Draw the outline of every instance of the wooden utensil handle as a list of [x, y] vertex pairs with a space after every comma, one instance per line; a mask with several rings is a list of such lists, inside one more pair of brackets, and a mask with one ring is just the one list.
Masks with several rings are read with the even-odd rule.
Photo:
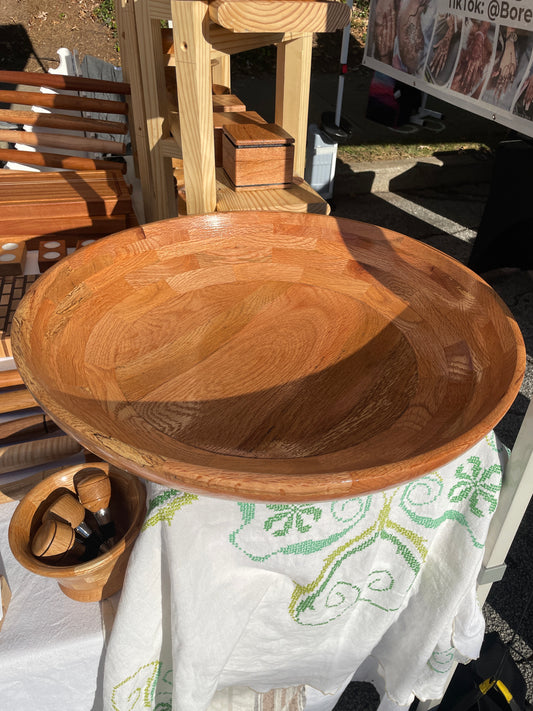
[[57, 460], [76, 453], [82, 449], [78, 442], [66, 435], [62, 436], [7, 446], [0, 449], [0, 474], [19, 470]]
[[126, 83], [83, 77], [77, 77], [44, 73], [3, 70], [0, 73], [0, 82], [8, 84], [19, 84], [29, 86], [40, 86], [52, 88], [83, 91], [101, 93], [112, 93], [129, 95], [131, 92], [130, 85]]
[[97, 133], [126, 134], [128, 130], [126, 123], [57, 114], [36, 113], [31, 111], [0, 109], [0, 120], [9, 123], [28, 125], [34, 125], [46, 128], [50, 128], [77, 131], [84, 131]]
[[125, 173], [127, 169], [126, 164], [112, 161], [102, 160], [95, 160], [81, 157], [50, 153], [27, 151], [23, 151], [15, 149], [0, 149], [0, 160], [16, 162], [31, 165], [35, 165], [73, 170], [113, 170]]
[[122, 155], [126, 153], [126, 144], [120, 141], [104, 140], [79, 136], [40, 132], [12, 130], [8, 129], [0, 129], [0, 141], [12, 143], [19, 143], [34, 146], [46, 146], [74, 150]]
[[110, 480], [106, 473], [99, 469], [93, 468], [87, 468], [76, 481], [76, 490], [81, 504], [88, 510], [94, 513], [103, 509], [107, 509], [109, 505], [111, 496], [111, 485]]
[[111, 114], [124, 114], [128, 113], [128, 105], [124, 102], [68, 95], [60, 94], [52, 94], [37, 92], [30, 92], [11, 90], [0, 90], [0, 102], [11, 104], [16, 104], [60, 109], [64, 110], [83, 111]]
[[0, 444], [5, 445], [30, 439], [55, 432], [60, 428], [43, 413], [8, 421], [0, 424]]

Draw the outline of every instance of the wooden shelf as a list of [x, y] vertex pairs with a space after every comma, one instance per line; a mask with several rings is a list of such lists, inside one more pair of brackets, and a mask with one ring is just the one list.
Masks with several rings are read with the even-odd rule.
[[282, 189], [241, 191], [237, 192], [233, 189], [229, 180], [223, 169], [217, 169], [217, 196], [216, 211], [223, 212], [252, 210], [257, 211], [283, 211], [321, 214], [326, 215], [330, 213], [330, 208], [327, 202], [303, 180], [287, 188]]
[[350, 21], [350, 8], [343, 3], [336, 0], [311, 2], [307, 0], [248, 0], [244, 2], [240, 0], [211, 0], [209, 7], [210, 18], [213, 22], [235, 33], [262, 32], [331, 32], [343, 28]]
[[[116, 5], [125, 77], [131, 85], [135, 143], [147, 222], [177, 215], [173, 180], [172, 159], [183, 158], [188, 214], [202, 214], [215, 211], [244, 210], [284, 210], [328, 214], [328, 204], [303, 181], [286, 189], [252, 191], [236, 195], [226, 181], [217, 175], [214, 157], [212, 83], [231, 86], [229, 57], [234, 53], [272, 44], [277, 46], [275, 113], [274, 122], [294, 138], [294, 175], [303, 179], [305, 166], [310, 76], [313, 33], [334, 31], [348, 25], [351, 9], [338, 0], [140, 0], [119, 0]], [[165, 69], [175, 67], [177, 102], [168, 100]], [[160, 21], [172, 19], [172, 29], [162, 31]]]

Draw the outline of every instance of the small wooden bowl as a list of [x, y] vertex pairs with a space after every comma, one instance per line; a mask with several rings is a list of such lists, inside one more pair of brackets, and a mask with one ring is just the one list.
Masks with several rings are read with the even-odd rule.
[[406, 236], [360, 222], [310, 214], [239, 212], [187, 217], [144, 225], [101, 240], [68, 257], [40, 278], [17, 309], [11, 337], [16, 363], [30, 392], [61, 427], [101, 458], [140, 476], [183, 489], [244, 500], [307, 501], [349, 497], [383, 489], [420, 476], [461, 455], [488, 433], [506, 412], [518, 392], [525, 368], [525, 349], [517, 323], [495, 292], [477, 275], [443, 253]]
[[33, 537], [41, 524], [43, 513], [57, 494], [69, 491], [76, 494], [75, 483], [76, 475], [89, 465], [79, 464], [57, 472], [44, 479], [26, 494], [15, 510], [9, 526], [9, 542], [13, 555], [23, 567], [36, 574], [57, 579], [60, 589], [70, 598], [84, 602], [95, 602], [109, 597], [121, 589], [132, 546], [142, 526], [146, 510], [146, 494], [144, 485], [138, 478], [104, 463], [90, 463], [91, 468], [97, 467], [109, 473], [112, 486], [111, 509], [118, 532], [116, 544], [107, 552], [88, 562], [63, 566], [49, 564], [33, 555], [31, 548]]

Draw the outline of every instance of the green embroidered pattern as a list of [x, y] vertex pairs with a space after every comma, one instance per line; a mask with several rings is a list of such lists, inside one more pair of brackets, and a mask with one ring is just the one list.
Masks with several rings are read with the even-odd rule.
[[[312, 521], [316, 522], [320, 520], [322, 513], [319, 507], [304, 505], [267, 505], [267, 509], [278, 511], [275, 515], [266, 520], [263, 530], [268, 531], [272, 530], [272, 535], [279, 537], [284, 536], [294, 527], [301, 533], [307, 533], [312, 527]], [[273, 525], [279, 522], [283, 523], [281, 528], [275, 528]], [[313, 520], [309, 523], [304, 523], [305, 519], [310, 516]]]
[[[358, 535], [351, 538], [333, 551], [325, 558], [322, 569], [316, 579], [310, 585], [300, 585], [296, 583], [289, 607], [289, 612], [295, 621], [303, 625], [322, 625], [327, 624], [343, 614], [356, 603], [365, 602], [384, 611], [392, 611], [398, 609], [406, 593], [411, 587], [427, 554], [426, 542], [421, 536], [405, 528], [391, 519], [392, 504], [399, 490], [381, 494], [383, 503], [376, 520]], [[386, 542], [405, 562], [400, 576], [395, 576], [391, 571], [380, 568], [362, 572], [360, 581], [346, 581], [342, 575], [342, 564], [353, 556], [374, 544], [379, 539]]]
[[[432, 473], [404, 487], [400, 506], [414, 523], [428, 529], [437, 528], [447, 521], [455, 521], [467, 530], [475, 548], [483, 548], [483, 541], [479, 540], [473, 525], [475, 519], [469, 520], [464, 512], [463, 501], [468, 500], [470, 512], [479, 519], [491, 515], [495, 510], [501, 485], [501, 465], [494, 464], [483, 470], [480, 458], [472, 455], [467, 461], [470, 466], [467, 472], [462, 464], [456, 469], [454, 482], [448, 491], [444, 491], [444, 483], [440, 474]], [[424, 515], [423, 508], [444, 495], [449, 505], [436, 517]]]
[[[256, 505], [252, 503], [240, 503], [241, 525], [229, 535], [230, 542], [252, 560], [265, 564], [276, 556], [318, 555], [316, 573], [309, 582], [295, 581], [289, 608], [290, 616], [300, 625], [325, 625], [344, 614], [353, 605], [363, 603], [386, 612], [397, 611], [414, 583], [427, 554], [430, 533], [447, 522], [464, 528], [474, 548], [482, 548], [485, 528], [477, 524], [495, 511], [501, 482], [501, 467], [498, 463], [484, 468], [480, 457], [471, 456], [457, 467], [454, 476], [443, 477], [435, 472], [390, 491], [326, 505], [296, 504]], [[381, 546], [379, 560], [391, 561], [386, 568], [370, 555], [359, 558], [357, 567], [351, 564], [354, 556], [369, 550], [379, 542]], [[296, 561], [287, 574], [296, 575], [298, 569]], [[492, 435], [489, 447], [496, 440]]]
[[453, 647], [442, 651], [434, 651], [427, 663], [430, 668], [435, 672], [441, 674], [447, 674], [452, 667], [455, 657], [455, 651]]
[[165, 673], [161, 675], [161, 661], [154, 661], [140, 667], [136, 672], [115, 686], [112, 691], [111, 700], [113, 711], [140, 711], [144, 709], [152, 709], [156, 711], [172, 711], [172, 669], [168, 669]]
[[141, 530], [143, 531], [152, 526], [164, 521], [170, 526], [175, 515], [181, 508], [192, 503], [198, 499], [197, 495], [192, 494], [173, 489], [167, 489], [153, 498], [149, 503], [146, 519]]
[[472, 465], [471, 471], [465, 471], [464, 466], [460, 465], [456, 472], [456, 476], [459, 480], [452, 488], [448, 495], [449, 500], [455, 502], [465, 499], [469, 499], [470, 511], [476, 516], [480, 518], [495, 511], [497, 504], [497, 494], [500, 488], [498, 484], [490, 482], [494, 474], [500, 471], [500, 465], [493, 465], [487, 469], [482, 469], [480, 457], [473, 456], [468, 458], [468, 463]]
[[[368, 496], [340, 502], [333, 502], [327, 507], [320, 507], [307, 504], [277, 505], [258, 505], [251, 503], [239, 503], [242, 520], [241, 526], [230, 534], [229, 541], [252, 560], [258, 562], [264, 562], [275, 555], [311, 555], [333, 544], [361, 522], [371, 506], [372, 497]], [[313, 529], [319, 521], [323, 525], [316, 533]], [[262, 530], [261, 536], [254, 535], [259, 525]], [[329, 531], [327, 538], [322, 535], [325, 530]]]
[[157, 684], [160, 674], [161, 665], [159, 661], [154, 661], [140, 667], [133, 675], [128, 677], [113, 688], [111, 699], [112, 708], [116, 711], [136, 711], [145, 708], [151, 709], [155, 694]]

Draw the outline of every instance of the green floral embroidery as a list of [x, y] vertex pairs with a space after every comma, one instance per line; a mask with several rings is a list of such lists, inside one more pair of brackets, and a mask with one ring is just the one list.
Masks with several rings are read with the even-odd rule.
[[455, 652], [454, 648], [450, 648], [442, 651], [434, 651], [427, 663], [430, 668], [437, 673], [442, 674], [447, 674], [450, 670], [453, 664], [455, 657]]
[[[313, 626], [324, 625], [339, 617], [356, 604], [365, 604], [389, 613], [399, 609], [413, 585], [427, 556], [429, 533], [447, 522], [464, 528], [473, 546], [479, 549], [483, 548], [484, 532], [483, 519], [494, 512], [501, 483], [501, 466], [497, 464], [484, 468], [480, 457], [471, 456], [467, 461], [458, 466], [454, 476], [449, 473], [446, 477], [434, 472], [395, 489], [370, 496], [325, 504], [271, 505], [239, 504], [242, 520], [240, 527], [230, 534], [230, 542], [253, 561], [265, 563], [275, 556], [316, 555], [316, 569], [306, 580], [296, 579], [289, 606], [289, 613], [297, 624]], [[359, 557], [363, 566], [349, 564], [357, 556], [379, 543], [380, 559], [390, 561], [386, 568], [370, 555]], [[298, 564], [289, 562], [287, 569], [293, 576]]]
[[[173, 489], [168, 489], [156, 496], [149, 502], [147, 516], [142, 528], [142, 531], [161, 522], [165, 522], [170, 526], [175, 514], [182, 508], [187, 505], [191, 504], [198, 499], [197, 495], [192, 494]], [[155, 514], [151, 515], [154, 510]]]
[[[299, 505], [258, 505], [251, 503], [239, 503], [242, 520], [241, 526], [230, 534], [229, 541], [253, 561], [263, 562], [276, 555], [308, 555], [316, 553], [333, 544], [362, 522], [372, 503], [372, 497], [368, 496], [340, 502], [333, 502], [327, 507], [321, 508], [307, 504]], [[320, 531], [314, 532], [314, 525], [320, 521], [322, 525]], [[258, 537], [254, 532], [259, 525], [263, 531]], [[328, 531], [327, 537], [323, 537], [324, 530]], [[265, 536], [265, 532], [271, 534], [272, 538]], [[272, 516], [268, 516], [272, 511], [277, 512]]]
[[[467, 472], [462, 464], [457, 469], [456, 476], [459, 480], [452, 488], [448, 495], [449, 500], [454, 503], [468, 499], [470, 510], [474, 515], [480, 518], [495, 511], [497, 504], [497, 494], [500, 488], [499, 483], [490, 483], [493, 476], [501, 471], [501, 466], [495, 464], [486, 469], [483, 468], [479, 456], [470, 456], [467, 461], [473, 468]], [[488, 513], [483, 505], [484, 501], [488, 506]]]
[[154, 709], [154, 711], [172, 711], [172, 669], [167, 670], [165, 674], [161, 674], [161, 661], [154, 661], [140, 667], [136, 672], [115, 686], [112, 691], [111, 698], [112, 707], [114, 711], [140, 711], [144, 709]]
[[[304, 517], [311, 516], [314, 522], [318, 522], [323, 512], [318, 508], [313, 506], [303, 505], [267, 505], [267, 509], [278, 511], [275, 515], [266, 520], [264, 526], [264, 531], [270, 531], [272, 528], [272, 534], [279, 537], [287, 534], [291, 528], [295, 527], [300, 533], [307, 533], [312, 527], [312, 522], [304, 525]], [[273, 528], [274, 524], [279, 522], [282, 523], [282, 528]]]
[[135, 673], [118, 684], [112, 689], [111, 700], [112, 708], [116, 711], [135, 711], [138, 709], [151, 708], [154, 699], [156, 687], [160, 672], [161, 664], [159, 661], [153, 661], [139, 668]]
[[[397, 610], [405, 594], [411, 587], [427, 554], [426, 542], [423, 537], [393, 521], [391, 517], [392, 504], [399, 490], [383, 495], [383, 504], [376, 521], [360, 534], [350, 539], [333, 551], [325, 559], [321, 572], [311, 584], [303, 586], [296, 583], [289, 607], [290, 614], [299, 624], [316, 626], [327, 624], [343, 614], [356, 603], [364, 602], [386, 611]], [[374, 544], [378, 539], [387, 540], [408, 566], [404, 568], [401, 582], [390, 570], [377, 569], [363, 576], [360, 582], [342, 580], [342, 565], [349, 558]], [[382, 595], [391, 591], [395, 593], [392, 597]]]
[[[497, 505], [498, 493], [501, 487], [501, 466], [497, 463], [483, 470], [479, 457], [472, 456], [467, 461], [472, 467], [471, 471], [466, 472], [462, 463], [457, 469], [449, 491], [445, 491], [443, 479], [438, 473], [432, 473], [404, 487], [400, 503], [402, 509], [415, 524], [430, 529], [438, 528], [446, 521], [454, 521], [464, 527], [468, 532], [475, 548], [483, 548], [483, 542], [478, 539], [478, 535], [473, 525], [474, 521], [468, 519], [461, 504], [469, 498], [469, 511], [479, 520], [493, 513]], [[428, 516], [424, 511], [427, 504], [431, 504], [441, 496], [445, 496], [450, 505], [436, 517]], [[481, 508], [483, 502], [488, 505]]]

